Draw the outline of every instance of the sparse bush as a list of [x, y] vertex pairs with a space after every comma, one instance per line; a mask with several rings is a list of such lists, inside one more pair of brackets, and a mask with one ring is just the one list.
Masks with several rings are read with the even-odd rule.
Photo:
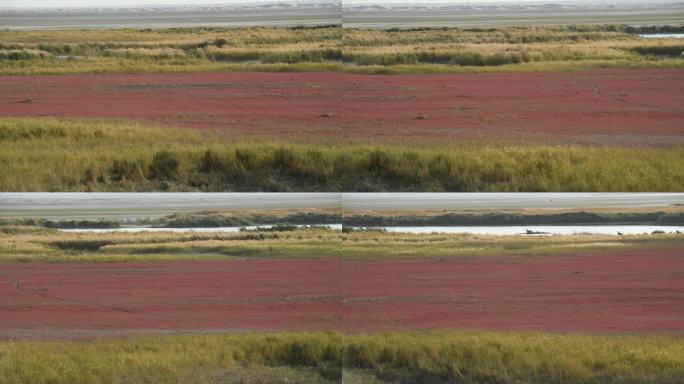
[[[140, 160], [136, 161], [124, 160], [114, 160], [109, 172], [113, 181], [141, 181], [145, 179], [144, 170], [144, 163]], [[93, 179], [92, 175], [89, 179]]]

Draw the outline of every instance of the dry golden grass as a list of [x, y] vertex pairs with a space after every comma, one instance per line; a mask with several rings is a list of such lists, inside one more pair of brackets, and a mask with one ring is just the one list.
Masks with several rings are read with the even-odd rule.
[[619, 335], [609, 336], [536, 333], [452, 332], [450, 331], [344, 335], [340, 333], [271, 333], [178, 335], [84, 342], [0, 342], [0, 383], [68, 384], [103, 383], [242, 383], [246, 384], [295, 382], [302, 383], [417, 383], [463, 383], [540, 384], [544, 383], [591, 384], [643, 383], [664, 384], [677, 384], [684, 373], [681, 362], [684, 357], [684, 342], [680, 336], [670, 335], [649, 336]]
[[684, 234], [668, 234], [613, 236], [608, 235], [504, 236], [461, 234], [412, 234], [375, 231], [343, 232], [318, 228], [281, 231], [273, 231], [226, 233], [212, 232], [190, 233], [157, 232], [125, 233], [72, 233], [36, 227], [19, 227], [9, 226], [0, 231], [0, 262], [35, 261], [59, 262], [63, 261], [86, 262], [250, 258], [308, 258], [337, 257], [350, 260], [371, 260], [403, 258], [462, 257], [477, 257], [511, 255], [524, 256], [537, 256], [610, 251], [618, 249], [661, 248], [684, 247]]
[[338, 27], [316, 28], [201, 28], [154, 30], [80, 30], [0, 32], [0, 74], [13, 75], [118, 72], [176, 72], [199, 71], [346, 71], [356, 73], [396, 73], [536, 71], [578, 70], [600, 67], [641, 68], [682, 68], [684, 64], [681, 54], [684, 49], [681, 39], [643, 39], [627, 32], [625, 26], [586, 26], [582, 27], [512, 27], [488, 30], [441, 29], [396, 31], [384, 30], [343, 29]]

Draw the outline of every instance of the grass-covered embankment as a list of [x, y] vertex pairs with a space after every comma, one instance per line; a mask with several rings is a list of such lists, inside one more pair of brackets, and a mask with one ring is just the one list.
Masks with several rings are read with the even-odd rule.
[[329, 225], [342, 223], [342, 216], [341, 211], [320, 209], [307, 211], [293, 210], [269, 210], [265, 211], [245, 210], [231, 210], [227, 212], [212, 212], [176, 213], [156, 219], [147, 218], [124, 220], [105, 219], [59, 220], [50, 220], [42, 218], [10, 218], [0, 219], [0, 228], [13, 226], [54, 228], [59, 229], [108, 229], [119, 228], [123, 225], [140, 225], [161, 228], [204, 228], [227, 227], [241, 227], [267, 225], [272, 225], [282, 227], [304, 225]]
[[0, 341], [0, 383], [68, 384], [125, 382], [130, 383], [212, 383], [239, 382], [249, 384], [264, 382], [281, 383], [294, 381], [304, 383], [502, 383], [558, 383], [571, 384], [652, 383], [656, 384], [677, 383], [684, 374], [684, 342], [680, 336], [600, 336], [529, 333], [425, 332], [414, 333], [342, 335], [338, 333], [241, 334], [185, 335], [90, 341], [35, 342], [31, 341]]
[[668, 210], [626, 210], [609, 212], [603, 211], [576, 210], [559, 212], [547, 211], [541, 211], [534, 213], [512, 211], [508, 212], [438, 212], [423, 211], [418, 214], [405, 212], [384, 214], [376, 211], [371, 211], [363, 213], [346, 213], [343, 221], [345, 226], [356, 227], [428, 226], [468, 226], [553, 225], [684, 225], [684, 211], [675, 206]]
[[159, 228], [198, 228], [241, 227], [267, 225], [281, 226], [314, 225], [332, 225], [341, 224], [347, 227], [378, 227], [455, 226], [495, 226], [564, 225], [670, 225], [675, 226], [684, 225], [684, 210], [676, 206], [657, 209], [642, 208], [632, 209], [562, 210], [551, 211], [545, 210], [532, 211], [528, 210], [492, 211], [485, 210], [472, 212], [450, 211], [387, 212], [381, 211], [350, 211], [343, 214], [343, 210], [275, 210], [257, 211], [253, 210], [205, 211], [189, 213], [177, 213], [154, 219], [148, 218], [119, 221], [111, 219], [53, 220], [38, 218], [12, 218], [0, 219], [0, 228], [10, 226], [29, 226], [62, 229], [106, 229], [119, 228], [123, 225], [141, 225]]
[[239, 212], [233, 211], [224, 213], [214, 212], [204, 212], [188, 214], [173, 214], [162, 218], [157, 221], [152, 221], [152, 224], [159, 227], [176, 228], [188, 228], [201, 227], [205, 228], [218, 227], [250, 226], [263, 225], [292, 226], [290, 225], [332, 225], [342, 223], [342, 215], [341, 211], [328, 211], [324, 210], [310, 211], [276, 211], [270, 210], [266, 212], [249, 211]]
[[620, 236], [614, 235], [593, 235], [587, 234], [540, 236], [512, 235], [503, 236], [489, 235], [455, 234], [434, 233], [430, 234], [418, 234], [396, 233], [370, 230], [372, 231], [354, 231], [344, 234], [342, 240], [342, 255], [345, 260], [374, 260], [436, 258], [444, 259], [462, 257], [515, 256], [575, 255], [608, 252], [618, 252], [638, 249], [679, 248], [684, 245], [684, 234], [652, 234]]
[[361, 144], [353, 141], [285, 143], [281, 141], [228, 138], [219, 134], [166, 127], [155, 127], [124, 121], [4, 118], [0, 123], [0, 191], [257, 191], [468, 191], [552, 191], [561, 192], [582, 191], [659, 192], [684, 190], [684, 147], [655, 148], [528, 145], [476, 144], [460, 143], [449, 146], [410, 146], [406, 144]]
[[684, 234], [615, 235], [581, 235], [531, 236], [517, 235], [503, 236], [460, 234], [411, 234], [376, 231], [360, 231], [344, 232], [322, 228], [276, 228], [272, 230], [243, 231], [234, 233], [206, 232], [80, 233], [67, 233], [42, 227], [9, 225], [0, 227], [0, 262], [107, 262], [132, 261], [213, 260], [260, 258], [308, 259], [334, 257], [346, 260], [376, 260], [462, 257], [570, 255], [632, 250], [637, 249], [680, 248], [684, 246]]
[[0, 75], [74, 74], [116, 72], [132, 73], [250, 71], [344, 71], [354, 73], [450, 73], [563, 71], [599, 68], [684, 68], [684, 47], [680, 39], [641, 39], [639, 33], [666, 33], [681, 30], [682, 26], [650, 27], [631, 27], [622, 25], [554, 26], [508, 27], [481, 29], [439, 28], [396, 30], [343, 29], [335, 26], [303, 28], [177, 28], [157, 30], [118, 29], [114, 30], [0, 31]]
[[571, 25], [567, 26], [537, 26], [482, 29], [430, 28], [380, 30], [345, 29], [343, 56], [346, 71], [352, 73], [397, 74], [426, 73], [466, 73], [571, 71], [601, 68], [681, 68], [684, 62], [681, 55], [684, 47], [679, 39], [648, 40], [639, 37], [638, 33], [673, 32], [681, 29], [680, 27], [640, 28], [617, 25]]
[[280, 228], [269, 230], [234, 232], [194, 232], [176, 233], [172, 232], [114, 233], [66, 233], [42, 227], [20, 226], [0, 227], [0, 262], [106, 262], [139, 261], [204, 260], [220, 260], [248, 258], [281, 258], [294, 259], [340, 257], [342, 252], [341, 247], [341, 232], [324, 228], [310, 228], [306, 229]]
[[342, 29], [336, 27], [284, 28], [255, 27], [251, 28], [177, 28], [153, 30], [118, 29], [102, 30], [66, 30], [52, 31], [0, 32], [0, 75], [51, 75], [117, 72], [131, 73], [206, 72], [237, 71], [339, 71], [341, 54], [340, 45]]

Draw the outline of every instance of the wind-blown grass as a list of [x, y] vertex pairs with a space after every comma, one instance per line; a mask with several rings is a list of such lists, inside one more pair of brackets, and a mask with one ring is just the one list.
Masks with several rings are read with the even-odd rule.
[[[597, 336], [532, 333], [438, 332], [421, 332], [386, 334], [349, 335], [331, 333], [236, 334], [182, 335], [82, 342], [76, 341], [58, 342], [8, 341], [0, 342], [0, 383], [68, 384], [126, 382], [131, 383], [223, 383], [243, 377], [244, 370], [271, 373], [266, 382], [286, 382], [281, 375], [298, 377], [305, 382], [330, 383], [334, 382], [417, 383], [543, 383], [588, 384], [634, 383], [675, 384], [684, 376], [684, 342], [679, 336]], [[245, 374], [243, 383], [258, 383]]]
[[164, 30], [84, 30], [0, 32], [0, 75], [27, 75], [119, 72], [130, 73], [212, 71], [342, 71], [354, 73], [429, 73], [518, 72], [581, 70], [596, 68], [684, 68], [684, 60], [681, 55], [684, 47], [679, 39], [641, 39], [636, 34], [641, 32], [650, 33], [659, 30], [667, 32], [678, 30], [682, 27], [637, 28], [620, 25], [582, 26], [510, 27], [494, 29], [471, 29], [445, 28], [402, 30], [343, 29], [339, 27], [293, 28], [176, 28]]
[[406, 144], [386, 145], [364, 145], [353, 142], [289, 143], [274, 141], [238, 140], [215, 134], [184, 129], [152, 127], [123, 121], [34, 119], [7, 118], [0, 121], [0, 190], [5, 191], [366, 191], [555, 191], [559, 192], [582, 191], [591, 192], [608, 191], [635, 192], [684, 190], [684, 147], [650, 148], [512, 145], [482, 144], [470, 147], [467, 143], [444, 147], [410, 147]]

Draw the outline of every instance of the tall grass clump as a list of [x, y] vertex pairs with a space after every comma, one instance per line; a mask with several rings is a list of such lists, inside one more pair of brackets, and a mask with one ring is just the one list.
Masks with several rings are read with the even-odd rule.
[[160, 151], [155, 153], [149, 166], [149, 175], [154, 179], [158, 179], [162, 180], [173, 179], [178, 176], [179, 162], [177, 155], [172, 152], [164, 151]]

